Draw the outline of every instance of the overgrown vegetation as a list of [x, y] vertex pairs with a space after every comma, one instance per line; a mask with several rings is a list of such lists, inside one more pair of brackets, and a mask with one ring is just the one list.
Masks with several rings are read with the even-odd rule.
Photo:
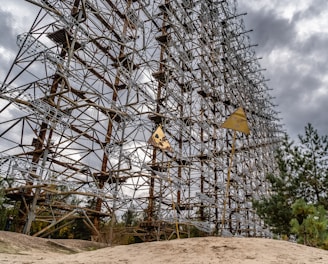
[[299, 141], [296, 144], [286, 135], [279, 150], [277, 152], [276, 158], [278, 166], [278, 173], [268, 175], [267, 178], [272, 186], [272, 195], [259, 201], [254, 201], [254, 205], [258, 213], [267, 224], [272, 227], [272, 231], [276, 234], [291, 236], [292, 234], [296, 235], [298, 242], [311, 246], [326, 248], [328, 243], [327, 236], [327, 216], [328, 202], [327, 198], [328, 182], [328, 136], [320, 136], [317, 130], [309, 123], [305, 128], [305, 134], [298, 137]]
[[327, 213], [323, 206], [315, 206], [311, 204], [307, 204], [303, 199], [299, 199], [292, 206], [292, 213], [294, 218], [290, 221], [291, 227], [291, 232], [297, 235], [298, 242], [309, 246], [318, 247], [328, 249], [328, 240], [327, 223], [328, 225]]
[[14, 231], [13, 218], [13, 216], [16, 214], [15, 209], [12, 205], [10, 199], [8, 199], [5, 195], [4, 187], [5, 188], [11, 187], [12, 181], [2, 177], [0, 177], [0, 230]]

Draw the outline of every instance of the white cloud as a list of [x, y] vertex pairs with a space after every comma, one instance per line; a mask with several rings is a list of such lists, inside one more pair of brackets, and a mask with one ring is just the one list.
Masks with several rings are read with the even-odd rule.
[[0, 46], [0, 58], [1, 56], [0, 61], [1, 59], [2, 63], [6, 63], [6, 64], [12, 61], [13, 57], [17, 54], [13, 52], [4, 48], [5, 47]]
[[289, 1], [273, 0], [269, 1], [261, 0], [239, 0], [239, 2], [246, 5], [250, 8], [254, 10], [274, 10], [276, 15], [281, 18], [285, 18], [286, 19], [291, 20], [294, 14], [297, 12], [304, 10], [310, 5], [312, 1], [310, 0], [299, 0]]
[[31, 25], [31, 24], [35, 18], [37, 8], [35, 7], [31, 4], [25, 1], [17, 0], [13, 0], [9, 1], [6, 1], [6, 3], [1, 5], [0, 9], [3, 11], [13, 14], [13, 18], [11, 26], [17, 33], [22, 32], [26, 32], [24, 31], [28, 30]]
[[317, 16], [308, 18], [306, 17], [302, 19], [296, 24], [296, 28], [298, 35], [299, 39], [305, 40], [306, 39], [310, 37], [311, 35], [319, 33], [321, 34], [328, 33], [328, 26], [327, 28], [328, 20], [328, 10], [326, 10]]

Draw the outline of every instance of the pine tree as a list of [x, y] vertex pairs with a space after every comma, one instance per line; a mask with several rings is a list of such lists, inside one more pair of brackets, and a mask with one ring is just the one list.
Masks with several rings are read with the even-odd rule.
[[299, 136], [300, 144], [298, 150], [298, 154], [295, 158], [298, 180], [299, 181], [298, 196], [306, 201], [314, 204], [323, 205], [325, 209], [328, 209], [327, 193], [328, 187], [328, 136], [319, 136], [318, 131], [309, 123], [305, 128], [305, 136]]
[[272, 227], [272, 231], [277, 234], [291, 235], [291, 227], [289, 224], [293, 218], [292, 205], [299, 199], [303, 199], [306, 203], [310, 203], [316, 206], [323, 206], [324, 209], [328, 209], [328, 202], [326, 198], [328, 187], [328, 164], [327, 160], [328, 154], [328, 136], [319, 136], [318, 131], [309, 123], [305, 128], [305, 135], [299, 135], [299, 141], [296, 145], [286, 134], [280, 148], [277, 151], [276, 159], [278, 166], [278, 173], [267, 175], [267, 178], [271, 184], [272, 188], [271, 196], [258, 201], [254, 201], [254, 206], [257, 210], [257, 212], [268, 225]]
[[291, 231], [297, 236], [298, 242], [308, 246], [319, 247], [327, 247], [328, 238], [328, 234], [327, 230], [328, 220], [326, 216], [326, 210], [321, 206], [316, 207], [312, 204], [308, 204], [302, 199], [295, 202], [292, 206], [292, 210], [294, 217], [290, 222], [291, 226]]

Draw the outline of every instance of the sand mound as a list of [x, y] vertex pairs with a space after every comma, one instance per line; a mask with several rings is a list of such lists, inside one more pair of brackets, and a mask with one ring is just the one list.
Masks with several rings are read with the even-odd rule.
[[17, 233], [12, 232], [0, 231], [0, 254], [6, 253], [11, 254], [27, 254], [30, 252], [49, 252], [68, 254], [75, 253], [103, 248], [108, 246], [105, 244], [88, 241], [83, 240], [67, 239], [46, 239], [37, 237], [33, 237]]
[[124, 246], [107, 247], [103, 248], [105, 245], [88, 241], [76, 240], [55, 240], [30, 237], [20, 234], [8, 232], [0, 232], [0, 263], [51, 264], [67, 263], [82, 264], [86, 263], [103, 264], [127, 264], [131, 263], [138, 264], [172, 263], [205, 264], [219, 263], [240, 264], [282, 264], [328, 264], [328, 251], [308, 247], [285, 241], [281, 241], [269, 239], [251, 238], [229, 238], [213, 237], [185, 239], [135, 244]]

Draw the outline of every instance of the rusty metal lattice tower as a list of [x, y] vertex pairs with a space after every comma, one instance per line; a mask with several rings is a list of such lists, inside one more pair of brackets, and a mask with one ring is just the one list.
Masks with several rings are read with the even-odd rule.
[[[133, 212], [139, 219], [139, 226], [133, 230], [146, 239], [159, 239], [168, 232], [186, 231], [191, 225], [209, 234], [227, 234], [249, 236], [266, 236], [268, 232], [252, 208], [251, 199], [269, 194], [265, 174], [275, 171], [274, 151], [279, 141], [281, 127], [251, 42], [242, 20], [244, 14], [238, 14], [235, 0], [205, 0], [201, 1], [179, 0], [28, 0], [40, 10], [29, 31], [17, 36], [18, 53], [6, 77], [1, 83], [0, 138], [1, 149], [0, 172], [7, 196], [21, 206], [17, 222], [17, 230], [29, 234], [33, 220], [48, 222], [47, 227], [34, 235], [43, 236], [55, 225], [80, 217], [92, 231], [94, 239], [102, 240], [99, 230], [101, 220], [111, 221], [113, 226], [125, 212]], [[225, 193], [230, 152], [232, 145], [232, 132], [219, 127], [237, 107], [244, 107], [251, 131], [249, 136], [237, 132], [234, 162], [231, 168], [231, 178], [228, 193]], [[173, 151], [166, 151], [147, 142], [157, 127], [161, 127]], [[228, 197], [226, 211], [223, 215], [224, 196]]]

